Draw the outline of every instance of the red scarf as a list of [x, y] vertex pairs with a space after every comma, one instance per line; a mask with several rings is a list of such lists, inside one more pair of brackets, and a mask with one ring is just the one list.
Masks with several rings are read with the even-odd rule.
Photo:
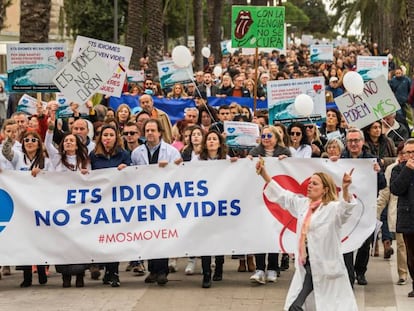
[[309, 207], [308, 209], [301, 228], [299, 244], [299, 264], [304, 265], [306, 261], [307, 254], [306, 249], [306, 238], [310, 223], [312, 213], [320, 206], [321, 202], [321, 200], [317, 200], [319, 201], [311, 202], [309, 203]]

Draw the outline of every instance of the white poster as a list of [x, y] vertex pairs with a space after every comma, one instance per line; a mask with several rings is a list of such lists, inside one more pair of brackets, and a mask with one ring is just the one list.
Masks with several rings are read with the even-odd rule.
[[[312, 78], [277, 80], [269, 81], [267, 85], [269, 116], [269, 124], [274, 124], [274, 122], [290, 123], [295, 121], [307, 123], [314, 122], [323, 122], [326, 118], [326, 109], [325, 88], [324, 77], [314, 77]], [[307, 94], [313, 99], [314, 107], [311, 116], [307, 117], [300, 116], [295, 109], [294, 104], [295, 98], [301, 94]]]
[[7, 44], [7, 68], [8, 84], [10, 92], [54, 92], [59, 91], [53, 82], [53, 78], [59, 70], [65, 66], [68, 60], [66, 44], [62, 43], [21, 43], [17, 44]]
[[311, 63], [320, 62], [332, 62], [333, 60], [333, 45], [331, 44], [315, 44], [310, 46], [310, 59]]
[[82, 36], [77, 36], [72, 56], [72, 60], [76, 57], [80, 50], [90, 45], [97, 52], [108, 68], [110, 68], [112, 75], [105, 84], [100, 87], [98, 93], [117, 97], [121, 96], [126, 74], [132, 54], [133, 48], [113, 43]]
[[106, 65], [91, 46], [88, 46], [79, 52], [76, 57], [72, 58], [66, 66], [60, 71], [56, 75], [53, 80], [56, 85], [69, 101], [82, 104], [89, 100], [93, 95], [99, 91], [101, 86], [105, 84], [107, 80], [111, 77], [112, 71]]
[[157, 62], [158, 73], [161, 86], [161, 88], [165, 88], [172, 87], [176, 83], [181, 83], [183, 84], [192, 82], [194, 80], [192, 64], [191, 63], [188, 67], [182, 68], [177, 67], [172, 60], [167, 60], [165, 61]]
[[258, 142], [260, 134], [259, 126], [255, 123], [250, 122], [226, 121], [224, 121], [224, 131], [226, 134], [226, 145], [230, 147], [241, 148], [250, 148], [258, 145]]
[[388, 81], [389, 64], [387, 56], [365, 56], [357, 55], [357, 71], [362, 77], [364, 81], [372, 80], [382, 75]]
[[[29, 171], [11, 171], [3, 170], [0, 176], [0, 248], [7, 251], [0, 252], [0, 265], [19, 265], [126, 261], [140, 259], [213, 255], [246, 254], [274, 252], [293, 252], [296, 248], [296, 219], [277, 205], [265, 201], [263, 196], [264, 180], [255, 173], [256, 159], [241, 159], [233, 163], [228, 160], [188, 162], [180, 166], [172, 165], [162, 168], [155, 165], [129, 167], [119, 172], [116, 168], [95, 170], [84, 176], [77, 172], [43, 172], [33, 178]], [[376, 174], [373, 170], [373, 159], [341, 160], [334, 162], [325, 159], [302, 159], [288, 158], [280, 161], [276, 158], [266, 158], [265, 162], [270, 174], [284, 188], [303, 195], [306, 191], [308, 179], [316, 170], [331, 174], [340, 192], [343, 174], [354, 168], [353, 183], [350, 189], [358, 202], [351, 218], [343, 228], [342, 235], [344, 252], [356, 249], [374, 231], [376, 220]]]
[[347, 123], [351, 126], [362, 128], [397, 111], [401, 108], [387, 81], [382, 74], [375, 79], [365, 82], [363, 92], [362, 94], [358, 95], [347, 93], [344, 94], [335, 98], [336, 105], [341, 112]]
[[[24, 94], [20, 99], [17, 106], [17, 111], [26, 113], [28, 115], [33, 115], [37, 114], [37, 104], [38, 100], [37, 99], [26, 94]], [[48, 103], [42, 101], [42, 105], [44, 109]]]

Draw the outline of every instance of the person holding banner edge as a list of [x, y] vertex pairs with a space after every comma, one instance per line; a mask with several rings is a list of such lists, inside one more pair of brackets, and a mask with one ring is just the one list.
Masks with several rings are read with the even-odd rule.
[[256, 164], [256, 171], [266, 182], [264, 194], [270, 201], [277, 203], [297, 218], [298, 248], [295, 253], [295, 263], [296, 269], [286, 299], [284, 310], [293, 311], [299, 311], [305, 309], [347, 311], [358, 310], [355, 298], [348, 279], [346, 267], [342, 256], [340, 231], [342, 226], [351, 215], [356, 202], [349, 190], [352, 180], [353, 169], [348, 173], [344, 173], [342, 181], [342, 198], [338, 201], [336, 186], [331, 176], [322, 172], [316, 172], [311, 176], [307, 190], [307, 197], [303, 197], [284, 189], [272, 179], [265, 168], [264, 161], [261, 157]]

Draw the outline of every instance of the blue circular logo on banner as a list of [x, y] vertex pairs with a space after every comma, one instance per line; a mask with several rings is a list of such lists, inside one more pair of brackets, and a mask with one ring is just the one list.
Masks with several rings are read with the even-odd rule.
[[7, 192], [2, 189], [0, 189], [0, 232], [2, 232], [11, 219], [13, 214], [14, 209], [14, 205], [13, 201], [11, 197]]

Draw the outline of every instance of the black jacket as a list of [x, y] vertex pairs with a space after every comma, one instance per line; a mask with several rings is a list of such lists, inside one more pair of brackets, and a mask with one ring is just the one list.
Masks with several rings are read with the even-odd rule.
[[390, 181], [390, 190], [392, 194], [398, 196], [397, 211], [397, 217], [396, 232], [401, 233], [414, 233], [414, 170], [406, 167], [406, 161], [393, 168]]

